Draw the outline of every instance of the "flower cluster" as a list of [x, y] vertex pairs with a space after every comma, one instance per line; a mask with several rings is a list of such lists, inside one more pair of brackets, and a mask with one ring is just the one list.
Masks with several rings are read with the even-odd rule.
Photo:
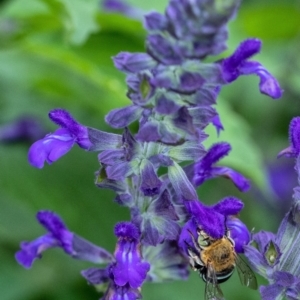
[[[102, 300], [141, 299], [141, 285], [146, 281], [160, 281], [174, 279], [185, 279], [188, 274], [188, 248], [192, 248], [199, 229], [204, 230], [212, 239], [221, 239], [229, 231], [237, 253], [243, 252], [250, 239], [248, 229], [236, 216], [243, 207], [243, 202], [233, 197], [227, 197], [212, 206], [207, 206], [198, 199], [196, 188], [208, 180], [219, 176], [229, 178], [241, 192], [250, 188], [250, 182], [236, 171], [224, 166], [214, 166], [219, 160], [231, 151], [230, 144], [224, 142], [212, 145], [210, 149], [205, 149], [202, 143], [207, 137], [204, 130], [211, 122], [219, 132], [224, 128], [215, 107], [220, 89], [242, 75], [254, 74], [260, 78], [259, 91], [275, 99], [280, 97], [282, 92], [276, 80], [260, 63], [249, 59], [261, 50], [261, 42], [256, 39], [249, 39], [241, 43], [231, 56], [209, 64], [202, 60], [208, 56], [220, 54], [226, 47], [228, 21], [234, 16], [239, 4], [238, 0], [215, 1], [199, 0], [171, 0], [164, 14], [154, 12], [145, 16], [145, 26], [147, 30], [146, 53], [134, 53], [122, 52], [113, 58], [116, 68], [125, 73], [128, 87], [127, 95], [131, 102], [129, 106], [113, 110], [106, 115], [105, 120], [111, 127], [123, 130], [120, 134], [109, 133], [80, 124], [64, 109], [53, 109], [49, 114], [50, 119], [60, 127], [56, 131], [35, 142], [29, 150], [28, 160], [34, 167], [42, 168], [45, 162], [51, 164], [65, 154], [76, 144], [87, 151], [97, 151], [100, 166], [95, 183], [98, 188], [112, 189], [116, 193], [115, 201], [130, 210], [131, 221], [118, 223], [114, 229], [117, 240], [116, 249], [113, 254], [87, 241], [68, 230], [58, 216], [48, 211], [40, 211], [37, 216], [39, 222], [47, 229], [48, 233], [34, 241], [21, 243], [21, 249], [16, 255], [17, 261], [28, 269], [36, 258], [40, 258], [43, 251], [53, 247], [60, 247], [71, 257], [108, 265], [104, 268], [91, 268], [81, 273], [89, 283], [96, 286], [106, 284], [107, 288]], [[127, 127], [134, 122], [138, 122], [138, 132], [132, 133]], [[119, 1], [107, 1], [107, 5], [112, 4], [119, 5]]]
[[[251, 244], [245, 247], [245, 254], [249, 260], [254, 270], [269, 281], [269, 285], [260, 287], [260, 292], [263, 300], [282, 299], [285, 297], [290, 300], [295, 300], [300, 298], [300, 267], [299, 262], [300, 252], [299, 248], [300, 238], [300, 186], [294, 188], [293, 202], [290, 209], [283, 219], [276, 234], [269, 232], [262, 231], [253, 235]], [[296, 164], [295, 169], [298, 175], [298, 186], [300, 183], [300, 142], [299, 138], [300, 128], [300, 117], [295, 117], [290, 123], [289, 133], [290, 139], [290, 146], [280, 152], [278, 156], [296, 157]]]

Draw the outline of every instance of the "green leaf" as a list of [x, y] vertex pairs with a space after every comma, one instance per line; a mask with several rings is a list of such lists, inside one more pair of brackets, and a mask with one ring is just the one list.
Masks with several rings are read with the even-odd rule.
[[98, 0], [40, 0], [49, 5], [53, 13], [59, 15], [66, 31], [68, 39], [72, 44], [78, 45], [84, 43], [91, 33], [95, 32], [100, 29], [96, 21], [96, 16], [99, 9], [99, 5]]
[[229, 155], [222, 159], [220, 163], [222, 165], [230, 166], [248, 177], [258, 186], [263, 189], [265, 188], [266, 179], [263, 170], [263, 156], [255, 141], [251, 136], [251, 132], [250, 127], [244, 119], [233, 111], [229, 104], [225, 102], [225, 99], [219, 99], [217, 107], [219, 114], [225, 130], [220, 132], [220, 137], [217, 137], [215, 126], [209, 125], [205, 131], [205, 132], [209, 134], [209, 138], [204, 143], [206, 147], [210, 147], [213, 143], [225, 141], [231, 144], [232, 150]]
[[239, 19], [246, 32], [246, 35], [260, 38], [264, 40], [269, 39], [287, 39], [295, 37], [299, 34], [300, 26], [299, 18], [300, 12], [298, 3], [293, 3], [293, 1], [287, 1], [284, 3], [267, 3], [257, 2], [252, 5], [242, 6], [243, 9], [240, 12]]
[[167, 5], [169, 1], [167, 0], [153, 0], [149, 1], [131, 0], [126, 1], [132, 5], [132, 6], [137, 7], [144, 9], [146, 13], [155, 10], [161, 12], [163, 12], [167, 6]]

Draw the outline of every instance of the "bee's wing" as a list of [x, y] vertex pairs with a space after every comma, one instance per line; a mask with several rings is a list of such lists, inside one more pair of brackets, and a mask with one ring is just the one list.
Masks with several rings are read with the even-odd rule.
[[205, 300], [224, 300], [224, 296], [219, 286], [217, 281], [217, 277], [215, 271], [210, 263], [208, 263], [207, 268], [206, 280], [205, 291]]
[[235, 261], [236, 261], [236, 265], [239, 277], [242, 284], [252, 289], [257, 289], [258, 287], [256, 278], [254, 273], [248, 265], [242, 258], [237, 255]]

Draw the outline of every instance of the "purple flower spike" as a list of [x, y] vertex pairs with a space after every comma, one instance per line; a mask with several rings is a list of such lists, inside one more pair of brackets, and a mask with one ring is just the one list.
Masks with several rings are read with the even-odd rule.
[[88, 131], [87, 127], [81, 125], [72, 118], [70, 114], [66, 111], [61, 109], [57, 109], [50, 112], [49, 116], [52, 121], [63, 128], [58, 129], [53, 133], [47, 135], [42, 139], [37, 141], [30, 147], [28, 155], [28, 159], [31, 165], [38, 168], [43, 168], [45, 160], [49, 164], [51, 164], [69, 151], [73, 146], [76, 142], [82, 149], [89, 149], [92, 145], [88, 137]]
[[209, 179], [221, 176], [230, 179], [240, 191], [245, 192], [250, 188], [250, 184], [248, 180], [242, 175], [231, 168], [218, 166], [212, 166], [230, 152], [231, 148], [230, 144], [223, 142], [213, 145], [208, 151], [206, 155], [198, 162], [194, 165], [194, 174], [193, 181], [196, 186], [200, 185]]
[[235, 244], [235, 251], [238, 253], [243, 253], [244, 251], [244, 246], [250, 243], [250, 234], [245, 224], [237, 218], [233, 217], [231, 217], [226, 221], [226, 225], [230, 233], [231, 238], [234, 240]]
[[32, 116], [22, 116], [17, 119], [12, 121], [11, 123], [5, 124], [0, 127], [0, 142], [3, 143], [28, 142], [33, 142], [45, 135], [45, 131], [44, 127], [41, 123], [36, 117]]
[[140, 248], [138, 239], [139, 237], [139, 232], [137, 227], [133, 224], [129, 222], [121, 222], [116, 225], [115, 229], [115, 233], [119, 238], [115, 253], [116, 264], [112, 267], [112, 271], [114, 278], [115, 284], [121, 287], [125, 286], [127, 283], [132, 288], [136, 288], [140, 287], [145, 279], [150, 268], [150, 264], [146, 262], [142, 262], [141, 254], [139, 248]]
[[251, 56], [258, 53], [261, 47], [261, 41], [257, 39], [248, 39], [241, 43], [234, 53], [234, 54], [229, 57], [224, 59], [221, 63], [222, 67], [223, 77], [226, 82], [229, 83], [235, 80], [242, 75], [248, 75], [253, 74], [257, 75], [260, 79], [259, 85], [261, 93], [265, 94], [275, 99], [280, 98], [282, 94], [282, 91], [276, 79], [259, 63], [255, 61], [247, 61]]
[[289, 126], [289, 134], [290, 146], [279, 153], [277, 157], [285, 156], [286, 157], [297, 157], [300, 153], [300, 117], [296, 117], [292, 119]]

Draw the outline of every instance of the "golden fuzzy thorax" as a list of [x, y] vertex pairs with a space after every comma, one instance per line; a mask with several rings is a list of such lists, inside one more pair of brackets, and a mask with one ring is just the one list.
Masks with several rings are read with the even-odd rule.
[[224, 270], [233, 268], [235, 265], [235, 255], [236, 255], [232, 244], [229, 240], [228, 238], [224, 237], [221, 239], [215, 240], [212, 244], [208, 246], [201, 251], [201, 259], [203, 263], [207, 266], [208, 264], [212, 265], [213, 269], [218, 273], [224, 271]]

